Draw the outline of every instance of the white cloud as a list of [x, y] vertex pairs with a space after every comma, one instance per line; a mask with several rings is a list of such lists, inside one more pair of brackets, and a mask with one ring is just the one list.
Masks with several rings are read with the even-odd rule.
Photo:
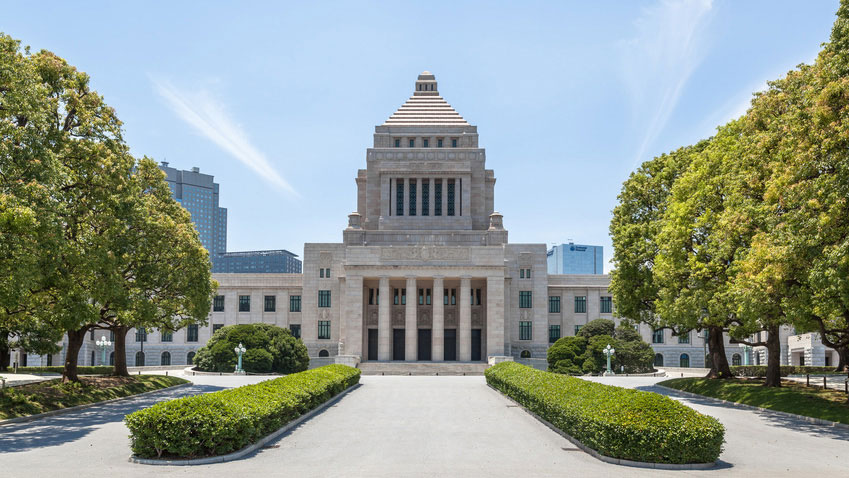
[[624, 80], [629, 90], [635, 113], [645, 127], [643, 135], [635, 156], [636, 163], [646, 160], [643, 156], [665, 127], [692, 73], [701, 61], [705, 53], [704, 28], [710, 21], [713, 0], [662, 0], [655, 5], [644, 9], [635, 23], [636, 34], [623, 45], [623, 68]]
[[263, 179], [282, 190], [295, 196], [299, 195], [290, 184], [272, 167], [264, 153], [255, 148], [251, 143], [246, 132], [230, 118], [221, 102], [216, 99], [204, 88], [192, 92], [182, 91], [166, 80], [150, 77], [157, 92], [177, 115], [201, 134], [248, 167]]

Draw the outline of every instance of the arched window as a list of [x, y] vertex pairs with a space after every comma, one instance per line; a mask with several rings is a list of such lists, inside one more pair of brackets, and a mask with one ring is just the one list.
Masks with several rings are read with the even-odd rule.
[[523, 350], [520, 354], [520, 358], [531, 358], [531, 352], [528, 350]]
[[114, 362], [115, 357], [114, 355], [114, 351], [112, 352], [110, 352], [109, 360], [109, 364], [110, 366], [114, 366], [115, 365]]
[[664, 364], [664, 358], [662, 354], [658, 353], [654, 355], [654, 366], [658, 367], [662, 367]]
[[321, 351], [320, 349], [318, 356], [321, 357], [329, 357], [329, 353], [326, 349], [322, 349]]
[[187, 357], [187, 363], [188, 365], [192, 365], [193, 364], [193, 360], [195, 356], [195, 352], [193, 350], [192, 352], [188, 352]]
[[686, 354], [681, 354], [679, 361], [679, 366], [683, 368], [689, 368], [690, 364], [689, 355], [685, 353]]
[[161, 353], [161, 364], [162, 366], [166, 366], [171, 365], [171, 357], [170, 352], [166, 351]]
[[144, 352], [138, 351], [135, 356], [135, 366], [139, 367], [140, 366], [144, 366], [145, 364], [145, 356]]
[[741, 355], [736, 353], [732, 355], [732, 365], [734, 366], [738, 366], [742, 365], [742, 362]]

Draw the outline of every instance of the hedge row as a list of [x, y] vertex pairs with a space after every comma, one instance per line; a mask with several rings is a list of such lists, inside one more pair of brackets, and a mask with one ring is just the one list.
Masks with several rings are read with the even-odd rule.
[[[111, 366], [77, 366], [77, 373], [81, 375], [111, 375], [115, 368]], [[17, 373], [24, 374], [57, 373], [60, 374], [64, 371], [62, 366], [47, 366], [43, 367], [18, 367]], [[14, 367], [9, 367], [7, 371], [1, 372], [4, 373], [14, 374], [15, 372]]]
[[588, 447], [610, 457], [642, 462], [683, 464], [688, 463], [710, 463], [716, 461], [721, 453], [724, 440], [724, 427], [716, 420], [667, 397], [654, 393], [604, 385], [564, 375], [540, 371], [512, 362], [504, 362], [485, 370], [486, 382]]
[[138, 457], [173, 457], [188, 458], [219, 455], [236, 451], [258, 440], [359, 382], [360, 370], [340, 364], [334, 364], [259, 383], [221, 391], [162, 402], [126, 416], [125, 422], [130, 431], [131, 449]]
[[[782, 377], [793, 375], [818, 374], [829, 374], [838, 373], [835, 367], [796, 366], [780, 366], [780, 373]], [[730, 367], [732, 372], [735, 376], [746, 377], [758, 377], [762, 378], [766, 376], [767, 367], [764, 365], [759, 366], [734, 366]]]

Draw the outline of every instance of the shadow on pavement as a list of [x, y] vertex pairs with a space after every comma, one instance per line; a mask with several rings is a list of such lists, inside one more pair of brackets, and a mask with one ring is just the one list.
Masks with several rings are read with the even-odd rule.
[[224, 389], [224, 387], [205, 385], [192, 385], [145, 396], [87, 408], [80, 410], [0, 427], [0, 453], [26, 451], [34, 449], [61, 445], [84, 437], [100, 426], [108, 423], [121, 422], [127, 414], [153, 405], [158, 402], [186, 396], [212, 392]]
[[849, 428], [820, 425], [797, 418], [783, 415], [774, 412], [742, 408], [734, 404], [722, 403], [710, 398], [696, 398], [653, 386], [643, 386], [636, 389], [653, 392], [699, 405], [709, 407], [732, 409], [749, 412], [762, 419], [772, 426], [777, 426], [813, 436], [849, 441]]

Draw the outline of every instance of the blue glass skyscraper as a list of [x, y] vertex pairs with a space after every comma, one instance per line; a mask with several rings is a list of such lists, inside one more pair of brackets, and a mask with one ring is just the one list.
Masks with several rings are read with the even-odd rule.
[[197, 230], [202, 244], [209, 252], [213, 262], [218, 254], [226, 252], [227, 225], [227, 209], [219, 206], [219, 184], [215, 183], [212, 175], [200, 173], [199, 168], [195, 167], [190, 170], [179, 170], [168, 166], [168, 162], [162, 162], [160, 167], [166, 174], [166, 180], [171, 188], [174, 197], [191, 215], [191, 219]]
[[603, 246], [598, 246], [584, 245], [570, 243], [553, 246], [547, 253], [547, 269], [549, 274], [603, 274], [604, 267], [603, 254]]

